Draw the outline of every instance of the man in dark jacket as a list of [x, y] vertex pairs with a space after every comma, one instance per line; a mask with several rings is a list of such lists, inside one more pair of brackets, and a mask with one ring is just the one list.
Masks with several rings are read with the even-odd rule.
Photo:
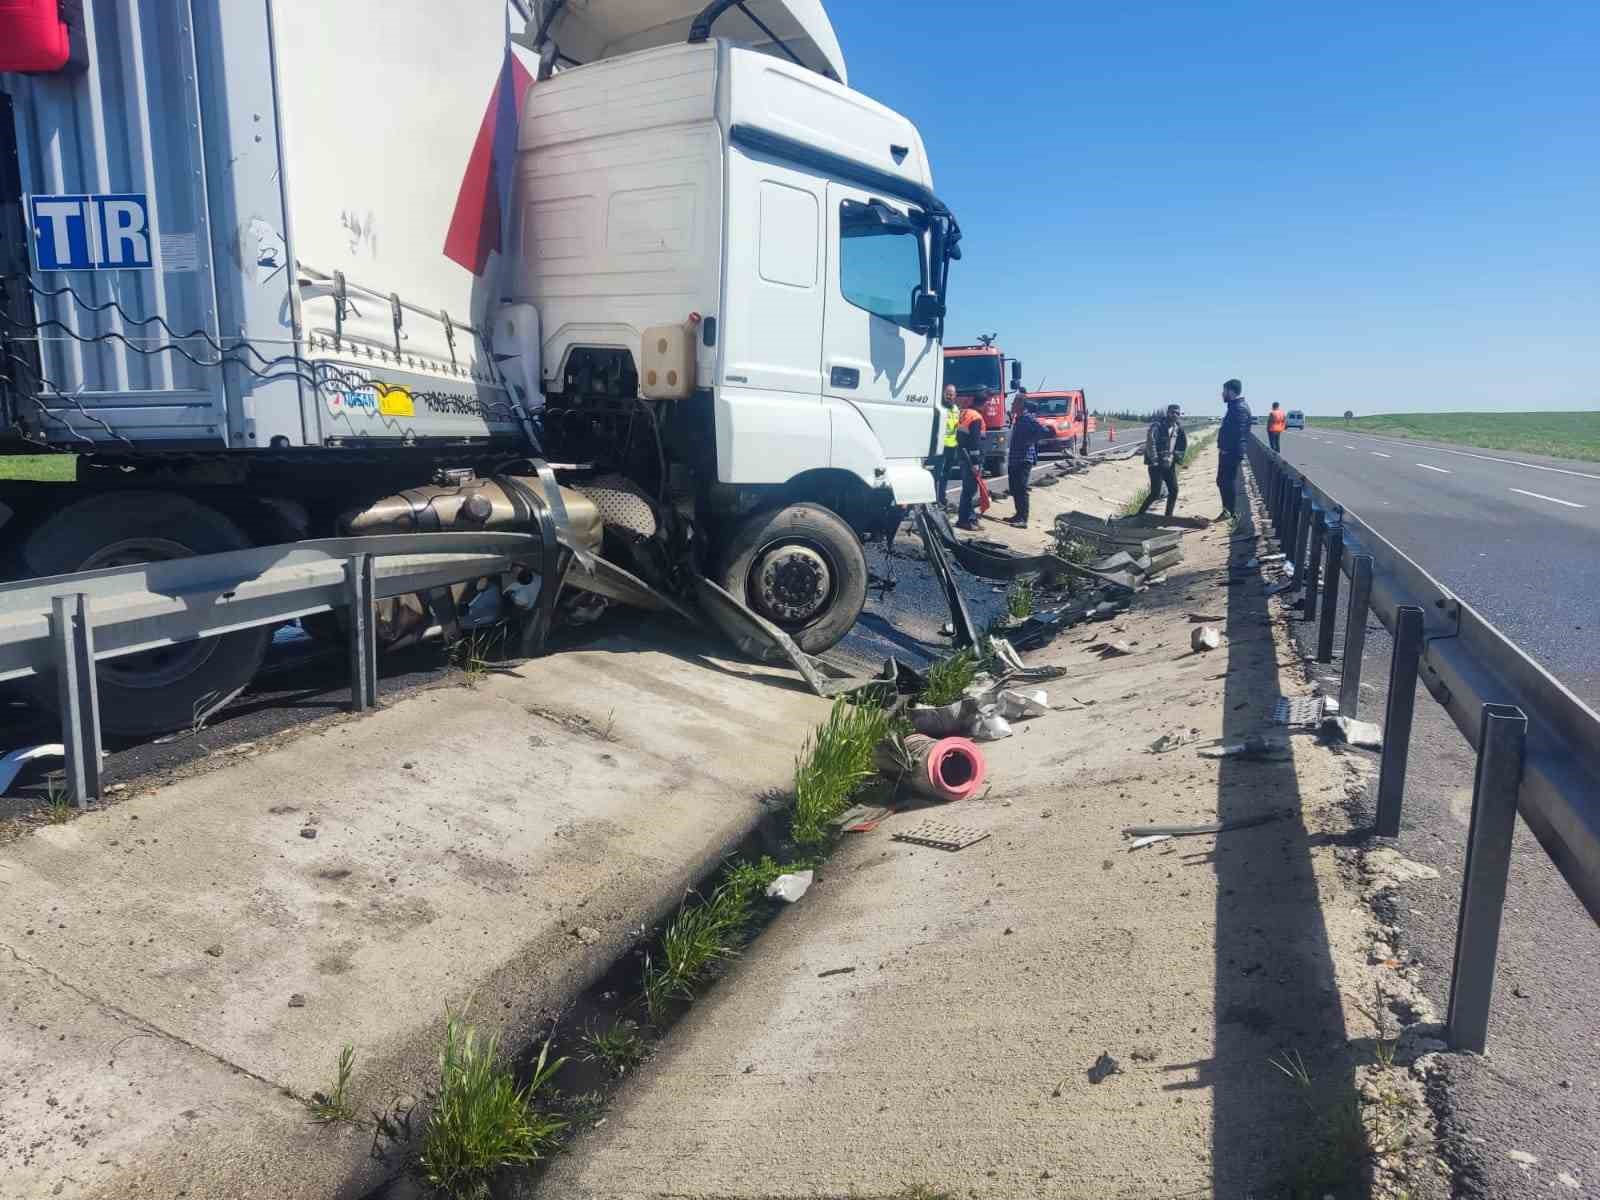
[[1226, 410], [1218, 436], [1219, 461], [1217, 482], [1224, 510], [1217, 519], [1227, 519], [1231, 514], [1242, 527], [1250, 522], [1239, 493], [1242, 465], [1253, 419], [1250, 409], [1242, 394], [1242, 385], [1238, 379], [1230, 379], [1223, 384], [1222, 395]]
[[1178, 495], [1177, 470], [1187, 450], [1186, 433], [1182, 426], [1180, 405], [1170, 404], [1164, 413], [1151, 422], [1147, 430], [1144, 456], [1150, 483], [1146, 498], [1138, 511], [1143, 514], [1165, 491], [1166, 501], [1165, 516], [1173, 516]]
[[1037, 459], [1037, 443], [1053, 436], [1052, 431], [1026, 410], [1026, 392], [1019, 387], [1013, 405], [1008, 455], [1008, 473], [1010, 490], [1015, 506], [1015, 516], [1006, 523], [1018, 528], [1026, 528], [1028, 524], [1031, 470]]

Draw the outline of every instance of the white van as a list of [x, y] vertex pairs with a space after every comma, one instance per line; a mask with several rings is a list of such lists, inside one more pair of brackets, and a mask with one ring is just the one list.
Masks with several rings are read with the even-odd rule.
[[1286, 427], [1289, 429], [1304, 429], [1305, 425], [1305, 419], [1303, 411], [1297, 410], [1289, 410], [1286, 415]]

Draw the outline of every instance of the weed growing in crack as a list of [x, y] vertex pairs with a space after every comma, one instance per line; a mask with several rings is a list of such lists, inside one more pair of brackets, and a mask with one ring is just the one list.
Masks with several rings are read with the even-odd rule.
[[585, 1049], [584, 1056], [587, 1060], [604, 1063], [609, 1070], [620, 1077], [645, 1058], [647, 1046], [636, 1022], [622, 1018], [607, 1029], [589, 1032], [581, 1039]]
[[1313, 1080], [1299, 1050], [1287, 1050], [1267, 1061], [1295, 1084], [1311, 1118], [1307, 1144], [1297, 1150], [1286, 1184], [1286, 1194], [1293, 1200], [1321, 1200], [1327, 1194], [1341, 1194], [1341, 1189], [1358, 1179], [1369, 1149], [1358, 1097], [1349, 1090], [1330, 1108], [1320, 1113], [1312, 1100]]
[[1007, 615], [1014, 620], [1024, 620], [1033, 614], [1034, 608], [1034, 585], [1028, 580], [1016, 580], [1008, 589], [1005, 596]]
[[[896, 730], [896, 721], [880, 708], [853, 706], [843, 697], [836, 700], [827, 720], [809, 735], [796, 762], [792, 835], [799, 845], [816, 845], [825, 839], [829, 822], [848, 807], [853, 796], [876, 775], [872, 759], [873, 746]], [[950, 687], [964, 670], [968, 684], [975, 670], [975, 660], [969, 650], [952, 657], [963, 661], [965, 666], [945, 667], [939, 678]], [[941, 664], [929, 670], [930, 688]]]
[[47, 778], [47, 798], [44, 810], [44, 817], [47, 823], [54, 825], [66, 823], [75, 815], [75, 806], [67, 795], [63, 781], [57, 774]]
[[1281, 1062], [1279, 1057], [1272, 1057], [1267, 1060], [1272, 1066], [1286, 1076], [1304, 1091], [1309, 1091], [1312, 1086], [1312, 1081], [1307, 1067], [1300, 1052], [1296, 1049], [1280, 1052]]
[[504, 628], [497, 627], [492, 629], [469, 631], [451, 645], [449, 653], [452, 664], [462, 672], [464, 685], [475, 688], [483, 679], [501, 650], [505, 635]]
[[340, 1052], [335, 1083], [329, 1092], [313, 1092], [308, 1105], [313, 1121], [324, 1124], [354, 1120], [355, 1112], [349, 1093], [349, 1083], [353, 1071], [354, 1045], [346, 1044]]
[[455, 1200], [481, 1200], [487, 1196], [491, 1176], [501, 1166], [531, 1163], [555, 1148], [566, 1123], [538, 1109], [539, 1095], [566, 1061], [547, 1062], [549, 1043], [542, 1049], [530, 1082], [519, 1090], [510, 1071], [496, 1064], [497, 1038], [480, 1039], [474, 1028], [454, 1014], [447, 1017], [445, 1045], [440, 1055], [440, 1077], [433, 1110], [423, 1134], [420, 1167], [427, 1182]]
[[924, 704], [937, 706], [952, 703], [962, 698], [967, 687], [971, 685], [977, 673], [977, 654], [971, 649], [962, 649], [931, 665], [927, 671], [926, 684], [919, 700]]

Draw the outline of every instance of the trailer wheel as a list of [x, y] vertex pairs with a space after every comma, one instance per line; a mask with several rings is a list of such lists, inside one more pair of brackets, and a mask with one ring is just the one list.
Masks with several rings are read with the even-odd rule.
[[[249, 548], [251, 541], [232, 521], [213, 509], [172, 493], [131, 491], [97, 494], [67, 506], [34, 529], [20, 547], [25, 576], [40, 577]], [[198, 716], [232, 698], [252, 679], [263, 658], [273, 630], [265, 626], [102, 661], [97, 669], [101, 724], [106, 733], [142, 736], [191, 726]], [[52, 709], [58, 704], [54, 677], [28, 680], [34, 700]]]
[[719, 557], [718, 582], [731, 595], [785, 631], [808, 653], [820, 653], [840, 641], [854, 625], [866, 600], [867, 564], [859, 539], [845, 522], [827, 508], [811, 504], [798, 504], [753, 515], [736, 529]]

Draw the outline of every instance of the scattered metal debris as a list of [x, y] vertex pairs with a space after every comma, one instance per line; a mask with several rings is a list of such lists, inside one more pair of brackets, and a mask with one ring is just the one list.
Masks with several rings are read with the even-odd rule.
[[1280, 697], [1275, 704], [1272, 717], [1274, 724], [1283, 726], [1316, 724], [1327, 714], [1328, 697], [1316, 696], [1307, 697]]
[[952, 851], [963, 849], [989, 837], [990, 831], [930, 820], [925, 820], [910, 829], [894, 833], [892, 839]]
[[7, 790], [21, 772], [27, 763], [37, 759], [51, 757], [64, 758], [64, 745], [60, 743], [50, 743], [17, 749], [0, 756], [0, 795], [4, 795]]
[[1284, 742], [1259, 735], [1252, 735], [1240, 741], [1223, 743], [1216, 746], [1204, 748], [1199, 751], [1200, 756], [1211, 758], [1222, 758], [1235, 757], [1248, 760], [1275, 760], [1289, 757], [1289, 746]]
[[857, 804], [846, 810], [830, 823], [843, 832], [870, 832], [876, 829], [883, 819], [896, 810], [887, 806]]
[[1137, 838], [1128, 846], [1129, 852], [1172, 839], [1173, 835], [1169, 834], [1154, 834]]
[[1217, 649], [1221, 646], [1222, 638], [1221, 631], [1211, 625], [1202, 625], [1191, 631], [1191, 645], [1193, 650], [1198, 653]]
[[854, 973], [858, 969], [854, 966], [847, 966], [826, 970], [818, 973], [818, 978], [826, 978], [832, 976]]
[[1201, 824], [1185, 825], [1154, 825], [1125, 827], [1122, 832], [1125, 836], [1141, 839], [1157, 837], [1175, 837], [1203, 835], [1230, 832], [1266, 824], [1282, 819], [1286, 813], [1280, 811], [1255, 816]]

